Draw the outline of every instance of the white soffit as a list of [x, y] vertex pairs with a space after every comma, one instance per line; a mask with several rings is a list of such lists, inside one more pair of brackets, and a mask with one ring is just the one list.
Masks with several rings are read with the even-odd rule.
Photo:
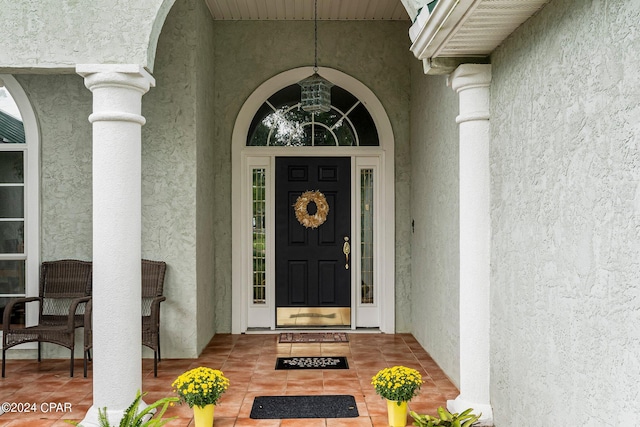
[[410, 49], [418, 59], [424, 59], [440, 57], [454, 57], [487, 56], [505, 39], [517, 28], [545, 5], [550, 0], [440, 0], [429, 17], [424, 18], [418, 17], [414, 26], [421, 26]]
[[[314, 0], [205, 0], [214, 20], [314, 20]], [[409, 16], [400, 0], [318, 0], [318, 19], [323, 20], [380, 20], [409, 21]]]

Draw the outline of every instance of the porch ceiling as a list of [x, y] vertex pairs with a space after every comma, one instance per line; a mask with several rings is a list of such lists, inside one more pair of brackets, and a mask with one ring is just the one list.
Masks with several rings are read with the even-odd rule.
[[[409, 36], [413, 44], [410, 49], [416, 57], [425, 62], [425, 72], [432, 74], [442, 74], [451, 72], [459, 62], [468, 62], [470, 58], [487, 58], [495, 48], [523, 23], [540, 10], [549, 0], [438, 0], [430, 14], [426, 6], [421, 9], [409, 31]], [[214, 20], [312, 20], [314, 16], [314, 0], [205, 0]], [[414, 17], [410, 17], [401, 0], [318, 0], [318, 20], [380, 20], [411, 21]], [[415, 4], [427, 4], [432, 0], [420, 0]]]
[[[314, 20], [314, 0], [205, 0], [214, 20]], [[318, 0], [318, 19], [325, 20], [392, 20], [409, 21], [409, 17], [400, 0]]]

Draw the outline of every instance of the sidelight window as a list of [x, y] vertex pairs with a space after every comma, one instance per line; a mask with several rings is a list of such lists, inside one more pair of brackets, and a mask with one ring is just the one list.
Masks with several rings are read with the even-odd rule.
[[252, 171], [252, 212], [253, 244], [253, 304], [266, 304], [266, 249], [265, 245], [266, 239], [266, 224], [265, 220], [266, 200], [266, 170], [263, 168], [254, 168]]
[[373, 220], [374, 204], [374, 180], [373, 169], [360, 169], [360, 181], [361, 203], [360, 209], [361, 239], [360, 261], [361, 265], [361, 304], [372, 304], [374, 301], [374, 260], [373, 252], [374, 248], [374, 224]]

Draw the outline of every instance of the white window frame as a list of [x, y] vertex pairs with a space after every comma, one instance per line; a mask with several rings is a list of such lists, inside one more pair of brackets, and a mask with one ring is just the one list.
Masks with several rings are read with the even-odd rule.
[[[25, 197], [24, 218], [24, 253], [20, 258], [14, 255], [0, 254], [0, 260], [25, 260], [25, 296], [37, 296], [39, 291], [40, 239], [40, 137], [36, 117], [30, 102], [22, 87], [12, 75], [0, 74], [0, 82], [9, 91], [19, 110], [23, 122], [25, 134], [25, 144], [0, 144], [0, 151], [22, 151], [24, 155], [24, 193]], [[28, 303], [25, 320], [27, 325], [33, 325], [37, 323], [38, 317], [37, 307]], [[19, 348], [35, 348], [34, 342], [19, 346]]]

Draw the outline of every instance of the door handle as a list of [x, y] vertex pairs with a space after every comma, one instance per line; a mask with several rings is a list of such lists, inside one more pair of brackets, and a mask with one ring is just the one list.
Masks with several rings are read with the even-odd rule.
[[349, 258], [350, 250], [349, 237], [345, 236], [344, 239], [343, 252], [345, 256], [346, 259], [345, 264], [345, 269], [348, 270], [349, 268]]

